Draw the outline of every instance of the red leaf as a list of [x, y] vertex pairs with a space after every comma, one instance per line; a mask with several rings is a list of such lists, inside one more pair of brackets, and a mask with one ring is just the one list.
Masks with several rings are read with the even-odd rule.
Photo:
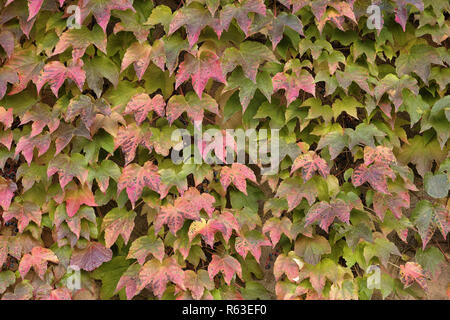
[[13, 116], [13, 108], [10, 108], [6, 110], [4, 107], [0, 106], [0, 123], [2, 123], [4, 127], [2, 128], [5, 130], [11, 127], [12, 124], [14, 119]]
[[423, 0], [395, 0], [396, 4], [395, 13], [396, 11], [395, 21], [401, 25], [404, 32], [405, 32], [406, 28], [406, 24], [408, 17], [408, 10], [406, 6], [408, 4], [414, 5], [419, 11], [423, 11], [424, 9], [424, 5], [422, 1]]
[[330, 169], [326, 161], [324, 160], [313, 151], [308, 151], [310, 152], [304, 154], [300, 154], [294, 161], [293, 166], [292, 164], [291, 174], [300, 168], [302, 168], [302, 176], [305, 181], [309, 180], [313, 175], [316, 170], [325, 178], [329, 175]]
[[286, 274], [289, 280], [294, 282], [299, 280], [300, 276], [300, 269], [302, 269], [304, 265], [300, 258], [296, 256], [293, 252], [290, 252], [289, 255], [281, 254], [278, 256], [274, 264], [274, 268], [273, 273], [274, 271], [275, 279], [278, 281], [280, 277], [284, 274]]
[[77, 116], [80, 116], [81, 119], [86, 127], [86, 128], [90, 129], [95, 121], [97, 114], [102, 114], [106, 116], [111, 116], [111, 109], [108, 103], [103, 99], [99, 99], [95, 100], [91, 97], [86, 95], [79, 95], [71, 100], [68, 106], [66, 111], [65, 118], [66, 122], [74, 121]]
[[229, 285], [235, 273], [242, 279], [242, 271], [241, 266], [238, 260], [233, 257], [229, 255], [225, 255], [221, 257], [217, 255], [213, 254], [212, 259], [208, 266], [208, 273], [211, 280], [213, 280], [216, 275], [221, 271], [224, 275], [225, 282]]
[[59, 288], [52, 290], [48, 298], [48, 300], [72, 300], [71, 291], [67, 288], [61, 287], [63, 288]]
[[85, 81], [86, 77], [85, 71], [81, 68], [82, 62], [77, 64], [73, 64], [68, 67], [64, 66], [64, 64], [59, 61], [52, 61], [45, 65], [41, 72], [36, 84], [38, 94], [45, 83], [49, 82], [52, 91], [57, 98], [58, 96], [58, 92], [60, 88], [66, 79], [70, 79], [74, 81], [80, 90], [81, 92], [83, 89], [83, 85]]
[[105, 262], [110, 261], [112, 257], [112, 253], [111, 249], [107, 248], [98, 242], [89, 242], [87, 246], [83, 249], [79, 249], [74, 251], [71, 257], [70, 264], [77, 266], [81, 269], [88, 271], [93, 271]]
[[158, 213], [154, 223], [155, 233], [159, 232], [164, 224], [168, 226], [170, 230], [175, 236], [178, 230], [180, 230], [183, 225], [185, 219], [183, 213], [171, 204], [161, 207], [161, 211]]
[[153, 294], [161, 298], [166, 289], [168, 281], [170, 281], [174, 283], [184, 290], [185, 290], [184, 283], [184, 272], [177, 262], [174, 257], [167, 257], [162, 263], [154, 259], [149, 261], [142, 266], [139, 276], [141, 282], [138, 291], [142, 290], [144, 287], [149, 286], [152, 288]]
[[29, 21], [36, 16], [40, 9], [44, 1], [45, 0], [28, 0], [28, 6], [29, 14], [28, 21]]
[[65, 192], [65, 197], [66, 207], [67, 213], [69, 217], [73, 217], [77, 212], [79, 210], [80, 206], [84, 204], [90, 206], [97, 206], [93, 193], [87, 185], [83, 185], [79, 187], [74, 183], [70, 183], [67, 188]]
[[236, 238], [235, 247], [237, 253], [238, 253], [245, 259], [249, 251], [250, 251], [257, 261], [259, 262], [261, 254], [261, 246], [271, 246], [270, 242], [264, 235], [257, 231], [253, 230], [246, 233]]
[[306, 215], [305, 226], [306, 227], [316, 221], [320, 221], [320, 226], [324, 231], [328, 233], [328, 229], [335, 219], [336, 217], [343, 222], [349, 224], [349, 220], [351, 208], [347, 203], [340, 199], [336, 199], [331, 201], [330, 203], [323, 201], [320, 202], [311, 207]]
[[148, 160], [142, 167], [134, 163], [126, 166], [123, 170], [118, 182], [117, 188], [119, 194], [125, 187], [129, 199], [130, 199], [133, 209], [136, 202], [141, 195], [144, 187], [148, 187], [154, 191], [158, 192], [160, 187], [160, 183], [161, 179], [157, 171], [157, 167]]
[[47, 268], [47, 262], [49, 261], [55, 263], [60, 263], [57, 257], [50, 249], [39, 247], [34, 247], [31, 252], [31, 254], [25, 254], [22, 259], [19, 265], [19, 272], [22, 278], [22, 280], [32, 267], [42, 280]]
[[140, 127], [133, 123], [125, 127], [120, 127], [118, 131], [117, 135], [115, 139], [115, 150], [120, 146], [124, 154], [125, 160], [125, 165], [127, 165], [134, 160], [136, 154], [136, 150], [139, 144], [144, 145], [147, 149], [152, 150], [152, 146], [150, 145], [150, 141], [151, 131], [144, 127]]
[[367, 181], [375, 190], [385, 194], [389, 194], [387, 187], [387, 179], [388, 177], [394, 180], [396, 176], [390, 167], [384, 164], [375, 163], [369, 167], [363, 164], [358, 167], [352, 174], [352, 179], [353, 185], [357, 187], [361, 185]]
[[216, 215], [214, 218], [224, 226], [224, 230], [222, 233], [222, 235], [228, 244], [228, 242], [234, 229], [237, 233], [240, 229], [238, 222], [235, 217], [231, 212], [227, 211], [223, 211], [220, 215]]
[[388, 165], [396, 162], [396, 159], [390, 148], [382, 146], [378, 146], [375, 148], [369, 146], [365, 146], [364, 151], [364, 164], [367, 166], [373, 163], [378, 163]]
[[284, 88], [285, 92], [288, 105], [296, 99], [297, 99], [300, 90], [310, 93], [315, 97], [315, 87], [314, 78], [305, 70], [301, 70], [301, 73], [294, 73], [290, 75], [286, 74], [282, 72], [276, 74], [273, 78], [273, 84], [274, 92]]
[[162, 96], [158, 94], [152, 98], [147, 94], [143, 93], [134, 96], [128, 103], [125, 110], [124, 115], [129, 114], [134, 114], [135, 119], [137, 124], [141, 124], [147, 117], [147, 114], [152, 110], [156, 112], [160, 117], [164, 117], [164, 108], [166, 104]]
[[227, 83], [223, 73], [219, 58], [213, 51], [207, 50], [199, 50], [196, 57], [190, 54], [186, 54], [184, 61], [180, 63], [178, 71], [176, 75], [176, 79], [175, 90], [184, 82], [192, 78], [192, 87], [200, 99], [207, 83], [210, 78], [223, 83]]
[[116, 289], [116, 292], [120, 291], [124, 286], [125, 288], [126, 295], [128, 300], [130, 300], [136, 295], [139, 293], [138, 288], [140, 284], [139, 273], [140, 269], [140, 265], [138, 264], [134, 264], [129, 267], [121, 277], [118, 282]]
[[21, 151], [29, 166], [33, 158], [33, 154], [34, 148], [38, 149], [38, 157], [46, 153], [50, 146], [51, 141], [50, 134], [39, 135], [34, 137], [26, 136], [22, 136], [19, 140], [17, 144], [15, 152], [16, 157]]
[[39, 206], [31, 202], [27, 201], [22, 204], [14, 203], [10, 206], [8, 210], [3, 213], [3, 218], [5, 222], [6, 222], [14, 218], [18, 220], [18, 229], [21, 234], [31, 221], [35, 222], [40, 227], [42, 213]]
[[208, 214], [210, 218], [214, 210], [214, 206], [215, 198], [211, 195], [207, 193], [200, 194], [197, 188], [191, 187], [180, 197], [175, 200], [174, 205], [177, 209], [179, 211], [183, 214], [185, 218], [195, 220], [200, 220], [200, 212], [203, 208]]
[[0, 205], [4, 210], [8, 210], [10, 206], [11, 200], [14, 196], [14, 192], [17, 191], [17, 185], [12, 181], [8, 179], [6, 179], [0, 176]]
[[409, 287], [413, 282], [417, 282], [425, 291], [428, 291], [427, 278], [430, 278], [430, 274], [428, 272], [424, 271], [422, 267], [418, 263], [412, 262], [408, 262], [404, 265], [400, 265], [400, 279], [405, 286], [405, 288]]
[[290, 232], [292, 225], [292, 223], [290, 219], [286, 217], [284, 217], [280, 220], [279, 218], [273, 217], [266, 221], [261, 232], [266, 233], [268, 232], [272, 243], [272, 245], [274, 248], [279, 241], [281, 236], [281, 234], [285, 234], [287, 237], [291, 239], [291, 232]]
[[190, 225], [188, 233], [189, 240], [192, 241], [199, 233], [203, 238], [207, 245], [213, 248], [214, 244], [214, 239], [215, 233], [219, 232], [224, 233], [226, 229], [224, 225], [220, 222], [214, 219], [210, 219], [207, 221], [202, 218], [201, 221], [195, 221]]
[[246, 166], [242, 164], [237, 163], [233, 163], [231, 167], [224, 166], [221, 170], [220, 181], [225, 191], [227, 190], [228, 186], [232, 183], [242, 192], [247, 195], [246, 186], [246, 179], [248, 179], [255, 183], [257, 183], [256, 177], [252, 170]]
[[373, 197], [373, 202], [374, 210], [381, 221], [383, 221], [385, 213], [388, 209], [392, 212], [397, 219], [400, 219], [402, 215], [402, 207], [406, 209], [410, 207], [410, 197], [408, 191], [403, 191], [405, 192], [400, 192], [395, 195], [392, 195], [380, 193], [377, 192]]

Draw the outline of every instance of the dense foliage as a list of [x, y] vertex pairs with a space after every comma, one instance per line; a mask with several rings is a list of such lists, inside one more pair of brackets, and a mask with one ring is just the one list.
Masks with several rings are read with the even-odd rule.
[[[435, 278], [444, 262], [449, 221], [450, 53], [450, 2], [446, 0], [165, 0], [0, 0], [0, 296], [4, 299], [275, 299], [353, 299], [425, 297], [429, 280]], [[170, 154], [177, 142], [171, 139], [174, 130], [181, 127], [192, 133], [199, 122], [205, 129], [279, 129], [280, 161], [277, 174], [261, 175], [262, 163], [213, 164], [173, 163]], [[372, 13], [366, 9], [375, 4], [381, 13], [378, 27], [371, 27]]]

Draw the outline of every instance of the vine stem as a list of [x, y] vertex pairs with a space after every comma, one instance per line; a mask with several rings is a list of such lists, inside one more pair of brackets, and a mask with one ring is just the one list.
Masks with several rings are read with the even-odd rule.
[[389, 264], [399, 269], [400, 269], [400, 267], [388, 261]]

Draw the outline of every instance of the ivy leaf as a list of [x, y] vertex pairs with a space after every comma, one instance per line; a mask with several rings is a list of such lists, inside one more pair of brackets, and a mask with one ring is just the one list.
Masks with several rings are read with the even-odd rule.
[[132, 62], [134, 67], [138, 80], [141, 80], [151, 61], [162, 70], [164, 71], [164, 44], [160, 41], [155, 41], [152, 47], [146, 42], [142, 43], [136, 42], [129, 46], [126, 51], [122, 61], [121, 72], [123, 72]]
[[59, 127], [60, 121], [55, 113], [50, 110], [49, 106], [42, 103], [38, 103], [32, 107], [32, 109], [27, 111], [21, 118], [21, 125], [28, 124], [26, 123], [32, 122], [32, 129], [30, 134], [30, 138], [34, 137], [42, 132], [45, 126], [47, 126], [51, 134], [53, 132]]
[[49, 249], [41, 247], [35, 247], [31, 250], [31, 254], [25, 254], [22, 258], [19, 265], [19, 272], [22, 278], [22, 280], [32, 267], [41, 279], [44, 280], [44, 275], [47, 269], [47, 265], [48, 261], [55, 263], [59, 263], [57, 256]]
[[188, 235], [190, 241], [192, 241], [198, 234], [202, 235], [205, 242], [212, 248], [214, 247], [214, 237], [217, 232], [223, 233], [226, 231], [225, 227], [221, 222], [214, 219], [210, 219], [207, 221], [201, 217], [201, 220], [192, 222], [189, 228]]
[[424, 181], [425, 191], [431, 196], [434, 198], [445, 198], [448, 194], [448, 192], [450, 188], [450, 185], [447, 174], [438, 174], [434, 175], [430, 172], [425, 173]]
[[89, 89], [90, 88], [94, 91], [97, 97], [101, 97], [103, 89], [105, 83], [103, 78], [107, 79], [112, 83], [114, 87], [117, 87], [119, 80], [119, 71], [117, 65], [113, 61], [108, 58], [104, 56], [97, 56], [85, 62], [84, 69], [86, 73], [86, 78]]
[[4, 124], [3, 125], [3, 129], [5, 130], [11, 127], [12, 124], [14, 120], [13, 115], [13, 110], [14, 109], [10, 108], [6, 110], [4, 107], [0, 106], [0, 123]]
[[64, 123], [60, 123], [60, 125], [54, 133], [55, 138], [56, 136], [55, 143], [56, 148], [55, 155], [60, 153], [72, 140], [76, 136], [85, 138], [89, 140], [92, 140], [90, 133], [86, 127], [82, 124], [78, 126], [74, 126]]
[[91, 13], [92, 13], [96, 21], [100, 26], [106, 34], [106, 28], [111, 16], [111, 10], [117, 10], [124, 11], [128, 9], [134, 12], [136, 12], [132, 5], [133, 2], [129, 0], [112, 0], [107, 2], [100, 0], [89, 0], [81, 9], [81, 13], [82, 21]]
[[214, 208], [215, 199], [211, 194], [205, 193], [200, 194], [197, 188], [191, 187], [180, 197], [175, 200], [174, 205], [184, 216], [185, 218], [195, 220], [200, 220], [200, 212], [203, 208], [211, 218]]
[[21, 234], [28, 225], [31, 221], [35, 222], [40, 227], [42, 213], [39, 206], [31, 202], [27, 201], [21, 204], [14, 202], [8, 209], [3, 212], [3, 218], [5, 222], [6, 222], [14, 218], [18, 220], [18, 229]]
[[28, 136], [24, 136], [20, 138], [17, 144], [15, 152], [15, 158], [21, 152], [29, 166], [33, 158], [33, 152], [35, 148], [38, 150], [38, 157], [46, 153], [50, 146], [51, 141], [50, 134], [42, 134], [37, 136], [32, 137]]
[[249, 251], [250, 251], [257, 261], [259, 262], [261, 254], [261, 246], [271, 246], [270, 241], [262, 234], [256, 230], [252, 230], [236, 238], [235, 246], [236, 252], [242, 256], [245, 259]]
[[210, 262], [208, 266], [208, 273], [211, 280], [213, 280], [216, 275], [221, 271], [224, 275], [225, 282], [230, 285], [232, 278], [236, 273], [242, 280], [242, 269], [240, 264], [238, 260], [233, 257], [229, 255], [220, 256], [213, 254]]
[[421, 44], [419, 45], [415, 45], [407, 52], [401, 53], [396, 62], [396, 70], [399, 77], [409, 74], [413, 72], [420, 76], [420, 77], [427, 85], [430, 74], [431, 64], [435, 64], [442, 65], [442, 60], [439, 55], [435, 48], [428, 45]]
[[47, 171], [47, 176], [50, 177], [56, 173], [58, 173], [60, 184], [62, 189], [64, 189], [66, 185], [76, 177], [83, 184], [85, 183], [88, 177], [87, 161], [83, 155], [76, 153], [78, 154], [72, 154], [70, 157], [64, 154], [59, 154], [51, 160], [50, 160]]
[[396, 14], [395, 17], [395, 21], [401, 25], [404, 33], [406, 29], [406, 24], [408, 17], [408, 11], [406, 5], [409, 4], [413, 5], [422, 12], [424, 9], [424, 5], [422, 1], [423, 0], [395, 0], [395, 1], [397, 5], [395, 10]]
[[291, 174], [300, 168], [302, 168], [302, 176], [304, 181], [311, 179], [315, 171], [317, 171], [325, 178], [329, 175], [330, 169], [328, 165], [325, 160], [324, 160], [313, 151], [308, 151], [308, 152], [300, 155], [295, 159], [291, 169]]
[[273, 90], [272, 80], [269, 74], [265, 71], [261, 71], [256, 74], [256, 84], [247, 78], [244, 77], [244, 73], [241, 69], [237, 69], [228, 77], [227, 81], [226, 90], [231, 90], [239, 88], [239, 97], [242, 108], [244, 114], [250, 102], [254, 96], [257, 89], [261, 91], [270, 103], [271, 97]]
[[313, 265], [317, 265], [320, 261], [322, 256], [326, 254], [331, 254], [331, 248], [329, 243], [327, 239], [321, 236], [317, 235], [311, 238], [302, 236], [296, 240], [295, 244], [295, 248], [294, 250], [296, 255], [302, 258], [307, 263]]
[[120, 146], [124, 154], [125, 161], [125, 165], [127, 165], [134, 160], [136, 154], [136, 150], [139, 145], [143, 145], [151, 151], [152, 148], [149, 141], [151, 135], [151, 131], [146, 127], [142, 126], [138, 126], [134, 122], [125, 127], [120, 127], [115, 138], [115, 143], [114, 150]]
[[133, 264], [126, 270], [120, 278], [117, 284], [117, 286], [115, 292], [116, 292], [120, 291], [124, 286], [125, 288], [126, 295], [128, 300], [130, 300], [136, 295], [139, 293], [138, 288], [139, 284], [140, 286], [139, 274], [140, 268], [141, 268], [139, 264]]
[[38, 13], [41, 8], [42, 4], [43, 4], [44, 0], [28, 0], [28, 10], [29, 12], [28, 21], [32, 20]]
[[0, 294], [3, 294], [9, 286], [13, 285], [16, 281], [16, 278], [13, 272], [8, 270], [9, 271], [6, 271], [0, 272]]
[[227, 48], [224, 52], [221, 58], [222, 66], [224, 72], [227, 73], [235, 69], [239, 64], [242, 68], [246, 77], [256, 83], [256, 78], [258, 70], [260, 64], [266, 61], [275, 62], [276, 58], [272, 52], [264, 45], [258, 42], [250, 41], [246, 41], [241, 44], [239, 48]]
[[291, 233], [292, 224], [291, 220], [286, 217], [284, 217], [281, 219], [274, 217], [272, 217], [265, 222], [262, 231], [264, 233], [269, 233], [270, 239], [274, 248], [278, 242], [279, 242], [281, 234], [285, 234], [290, 240], [292, 238]]
[[310, 208], [306, 216], [305, 227], [306, 227], [316, 221], [320, 221], [319, 225], [324, 231], [328, 233], [329, 227], [337, 217], [341, 221], [349, 224], [349, 222], [351, 207], [347, 203], [340, 199], [337, 199], [330, 202], [321, 201]]
[[62, 33], [57, 44], [56, 45], [52, 55], [62, 54], [65, 51], [70, 47], [72, 47], [72, 57], [74, 61], [77, 61], [84, 56], [86, 49], [92, 44], [96, 47], [101, 51], [106, 54], [107, 39], [106, 36], [98, 25], [95, 25], [90, 31], [85, 25], [78, 29], [76, 28], [69, 28], [66, 32]]
[[384, 164], [376, 163], [370, 166], [367, 166], [363, 164], [358, 167], [354, 171], [352, 175], [352, 181], [353, 185], [357, 187], [362, 185], [363, 183], [368, 182], [375, 190], [384, 194], [389, 194], [387, 186], [387, 179], [388, 177], [393, 180], [397, 177], [390, 167]]
[[276, 195], [277, 198], [286, 198], [288, 205], [288, 211], [292, 211], [296, 207], [299, 205], [303, 198], [305, 198], [311, 206], [314, 203], [318, 193], [314, 183], [303, 183], [302, 179], [298, 177], [293, 177], [283, 180], [283, 181], [278, 188]]
[[255, 13], [260, 14], [264, 16], [266, 15], [266, 8], [263, 0], [246, 0], [238, 5], [232, 4], [225, 5], [220, 12], [220, 22], [224, 31], [228, 29], [232, 20], [235, 19], [241, 29], [247, 37], [249, 34], [249, 29], [253, 20], [248, 17], [249, 13]]
[[319, 141], [317, 146], [317, 150], [319, 150], [326, 146], [328, 146], [330, 155], [332, 160], [336, 158], [348, 144], [348, 136], [346, 135], [341, 131], [332, 131], [321, 137]]
[[159, 116], [164, 117], [164, 112], [165, 102], [162, 96], [158, 94], [152, 98], [148, 94], [142, 93], [132, 97], [132, 98], [127, 105], [124, 114], [134, 114], [135, 119], [137, 124], [141, 124], [147, 117], [148, 112], [152, 111], [152, 110], [156, 112]]
[[427, 279], [431, 277], [429, 273], [423, 270], [421, 266], [417, 263], [413, 262], [408, 262], [404, 265], [400, 265], [400, 279], [406, 288], [413, 284], [412, 283], [416, 282], [426, 291], [428, 291]]
[[300, 271], [304, 265], [303, 261], [291, 250], [287, 255], [283, 254], [279, 254], [274, 264], [274, 270], [273, 270], [275, 278], [278, 281], [280, 277], [285, 273], [287, 277], [290, 281], [297, 282], [300, 278]]
[[394, 195], [385, 194], [377, 192], [375, 194], [373, 197], [373, 202], [374, 210], [378, 217], [383, 221], [385, 213], [388, 209], [392, 212], [397, 219], [400, 219], [402, 216], [402, 207], [406, 209], [410, 207], [410, 197], [408, 191], [403, 191], [405, 192], [400, 192]]
[[304, 70], [299, 71], [301, 72], [294, 73], [290, 75], [282, 72], [276, 74], [272, 79], [273, 83], [274, 91], [277, 91], [284, 88], [288, 105], [298, 98], [300, 90], [307, 92], [315, 96], [315, 86], [314, 79], [308, 71]]
[[129, 199], [130, 199], [133, 209], [136, 202], [140, 197], [144, 188], [147, 187], [154, 191], [159, 192], [161, 179], [157, 171], [157, 167], [148, 160], [142, 167], [135, 163], [127, 165], [123, 170], [118, 182], [117, 188], [119, 193], [125, 188]]
[[117, 182], [121, 174], [119, 166], [111, 160], [103, 160], [100, 165], [93, 169], [92, 167], [89, 171], [88, 179], [90, 182], [95, 178], [100, 189], [104, 193], [108, 190], [109, 182], [110, 178]]
[[[272, 49], [274, 50], [282, 39], [285, 28], [287, 26], [301, 35], [304, 35], [303, 30], [303, 25], [301, 21], [297, 16], [292, 14], [287, 14], [286, 12], [282, 12], [277, 16], [272, 18], [272, 27], [269, 33], [270, 40], [272, 41]], [[268, 17], [273, 15], [269, 10]]]
[[416, 227], [420, 236], [422, 240], [422, 248], [424, 249], [429, 241], [432, 237], [434, 233], [436, 227], [439, 229], [445, 239], [450, 229], [449, 214], [447, 209], [438, 205], [435, 206], [426, 200], [420, 200], [416, 205], [411, 214], [411, 220]]
[[17, 73], [17, 72], [10, 68], [4, 66], [4, 67], [0, 68], [0, 99], [3, 99], [7, 89], [7, 85], [8, 83], [15, 84], [19, 83], [20, 85], [20, 79]]
[[365, 146], [364, 149], [364, 164], [367, 166], [373, 163], [378, 163], [388, 165], [395, 163], [396, 163], [396, 159], [391, 149], [387, 147], [383, 146], [377, 146], [374, 148], [370, 146]]
[[222, 234], [223, 237], [226, 241], [228, 243], [231, 237], [233, 230], [234, 230], [239, 233], [240, 228], [239, 224], [236, 218], [231, 212], [227, 211], [223, 211], [222, 213], [215, 216], [214, 219], [223, 225], [223, 229]]
[[237, 163], [233, 163], [231, 167], [224, 166], [221, 170], [220, 181], [225, 191], [232, 182], [237, 188], [240, 191], [247, 195], [246, 178], [255, 183], [257, 183], [256, 177], [252, 170], [246, 166], [242, 164]]
[[431, 171], [433, 160], [440, 164], [446, 157], [446, 152], [442, 151], [437, 140], [429, 137], [430, 135], [425, 134], [423, 135], [417, 135], [413, 138], [409, 140], [409, 144], [403, 146], [398, 154], [398, 161], [403, 164], [414, 163], [418, 172], [423, 178], [426, 173]]
[[104, 216], [101, 229], [105, 231], [105, 246], [109, 249], [115, 242], [120, 234], [124, 240], [125, 244], [127, 244], [135, 224], [134, 221], [136, 214], [134, 211], [128, 211], [123, 208], [115, 208], [110, 211]]
[[17, 190], [17, 185], [12, 181], [11, 180], [0, 177], [0, 203], [1, 207], [5, 210], [8, 210], [10, 206], [11, 202], [11, 200], [14, 196], [14, 192], [18, 191]]
[[67, 187], [65, 193], [65, 200], [67, 209], [67, 213], [69, 217], [73, 217], [77, 212], [83, 203], [84, 204], [90, 206], [97, 206], [94, 196], [91, 190], [87, 185], [83, 185], [79, 188], [75, 183], [71, 182]]
[[175, 235], [180, 230], [183, 225], [185, 219], [183, 213], [171, 204], [165, 205], [167, 206], [162, 206], [160, 211], [157, 216], [154, 222], [155, 234], [159, 232], [164, 224], [168, 226], [170, 231]]
[[150, 236], [143, 236], [133, 241], [128, 253], [127, 259], [136, 259], [140, 265], [143, 265], [147, 257], [151, 255], [157, 259], [162, 262], [165, 254], [164, 245], [161, 239], [156, 239]]
[[368, 243], [364, 248], [363, 254], [365, 259], [368, 264], [373, 257], [377, 257], [381, 261], [382, 265], [386, 267], [391, 254], [396, 254], [394, 255], [402, 256], [395, 244], [384, 238], [376, 238], [373, 243]]
[[[2, 98], [6, 90], [6, 85], [5, 80], [11, 83], [10, 79], [14, 84], [12, 89], [9, 93], [10, 95], [18, 93], [26, 88], [30, 80], [37, 85], [40, 73], [44, 65], [42, 57], [40, 56], [35, 47], [31, 46], [28, 48], [23, 50], [15, 51], [0, 72], [2, 74], [0, 84], [0, 98]], [[9, 70], [13, 70], [17, 72], [18, 78], [13, 74], [11, 74]]]
[[209, 277], [207, 270], [198, 270], [197, 273], [191, 270], [185, 270], [185, 276], [184, 283], [185, 287], [191, 291], [192, 297], [196, 300], [200, 300], [204, 293], [205, 289], [209, 290], [213, 290], [215, 288], [214, 283]]
[[181, 116], [183, 112], [186, 112], [189, 118], [194, 122], [202, 121], [204, 116], [204, 109], [216, 114], [219, 114], [217, 102], [213, 98], [207, 94], [205, 94], [200, 98], [192, 92], [188, 92], [185, 96], [179, 95], [172, 96], [168, 102], [167, 107], [167, 119], [170, 125], [177, 119]]
[[217, 18], [214, 18], [211, 13], [203, 8], [184, 7], [179, 10], [177, 10], [170, 24], [168, 35], [170, 35], [177, 31], [181, 26], [185, 26], [189, 44], [191, 48], [198, 40], [199, 36], [201, 32], [206, 26], [210, 26], [215, 31], [219, 38], [222, 32], [222, 28], [220, 23]]
[[45, 83], [49, 82], [52, 91], [57, 98], [58, 96], [58, 92], [60, 88], [66, 79], [70, 79], [74, 81], [78, 87], [81, 92], [83, 89], [83, 85], [85, 81], [86, 77], [85, 71], [81, 68], [82, 64], [81, 63], [75, 64], [70, 65], [67, 67], [59, 61], [52, 61], [45, 65], [41, 72], [36, 84], [38, 94]]
[[189, 54], [186, 55], [184, 61], [180, 63], [176, 78], [175, 89], [190, 78], [192, 78], [192, 85], [197, 95], [200, 99], [208, 81], [211, 78], [219, 82], [226, 83], [226, 80], [224, 76], [219, 58], [213, 51], [207, 50], [199, 50], [196, 56]]
[[151, 287], [154, 295], [161, 298], [166, 289], [168, 281], [170, 281], [178, 285], [181, 289], [185, 290], [184, 281], [184, 272], [178, 264], [174, 257], [167, 257], [163, 262], [153, 259], [145, 263], [142, 267], [139, 274], [139, 278], [141, 282], [138, 291], [142, 290], [143, 288], [147, 286]]
[[113, 254], [111, 249], [107, 248], [98, 242], [89, 242], [86, 247], [82, 249], [78, 249], [73, 252], [71, 257], [70, 264], [78, 267], [86, 271], [92, 271], [98, 268], [102, 264], [111, 260]]
[[417, 96], [419, 93], [419, 89], [417, 85], [417, 80], [413, 78], [408, 75], [404, 75], [399, 79], [396, 75], [389, 73], [384, 78], [379, 81], [375, 88], [374, 93], [378, 103], [383, 95], [387, 92], [390, 99], [394, 104], [396, 113], [403, 102], [402, 92], [404, 89], [408, 89]]

